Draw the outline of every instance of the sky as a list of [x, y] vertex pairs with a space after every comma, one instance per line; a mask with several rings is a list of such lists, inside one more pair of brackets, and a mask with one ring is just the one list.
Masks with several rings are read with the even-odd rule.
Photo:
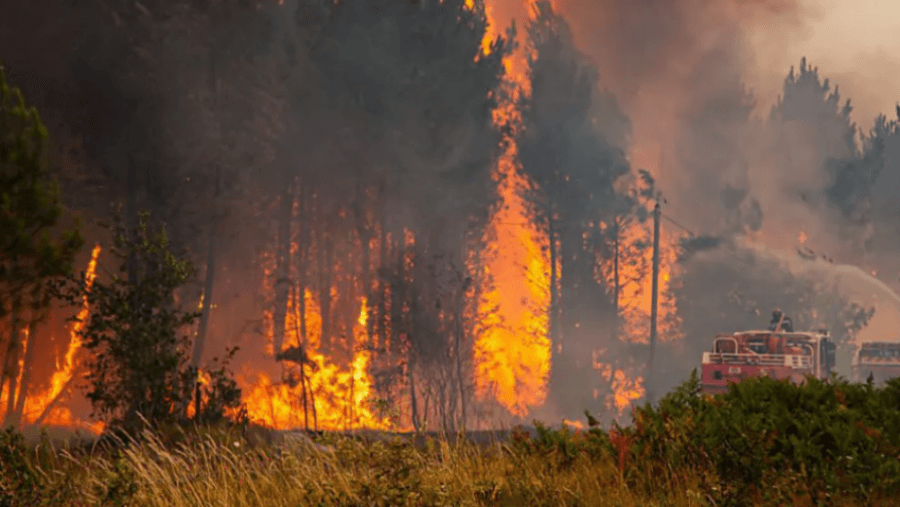
[[896, 78], [900, 73], [900, 0], [802, 0], [800, 6], [803, 22], [801, 27], [787, 27], [786, 23], [768, 22], [746, 27], [758, 64], [748, 75], [748, 80], [756, 91], [762, 106], [767, 108], [774, 102], [785, 74], [791, 65], [796, 65], [801, 55], [839, 86], [842, 97], [852, 99], [854, 121], [867, 130], [876, 114], [886, 114], [890, 120], [894, 115], [894, 106], [900, 98], [900, 83]]

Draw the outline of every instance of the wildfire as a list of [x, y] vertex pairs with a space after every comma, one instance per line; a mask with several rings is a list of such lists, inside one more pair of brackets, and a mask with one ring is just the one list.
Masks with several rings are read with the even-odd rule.
[[[649, 343], [649, 324], [652, 301], [652, 248], [648, 247], [652, 242], [652, 223], [645, 226], [636, 225], [622, 230], [619, 275], [620, 290], [618, 303], [623, 321], [622, 332], [619, 337], [625, 341], [640, 343]], [[680, 337], [675, 298], [672, 293], [672, 275], [678, 271], [677, 248], [677, 235], [662, 228], [661, 232], [660, 245], [660, 263], [658, 311], [658, 335], [661, 341], [673, 341]]]
[[367, 344], [366, 328], [368, 312], [368, 304], [365, 298], [361, 299], [359, 316], [353, 330], [354, 356], [347, 370], [343, 370], [319, 352], [321, 315], [319, 303], [307, 289], [304, 295], [306, 327], [309, 331], [305, 340], [300, 341], [300, 304], [293, 295], [289, 301], [285, 325], [285, 345], [299, 348], [304, 351], [303, 368], [291, 367], [292, 376], [287, 382], [273, 382], [271, 377], [263, 372], [258, 372], [254, 381], [246, 383], [244, 402], [251, 420], [271, 428], [283, 429], [307, 426], [323, 429], [386, 429], [390, 426], [387, 420], [374, 414], [369, 400], [372, 383], [368, 373], [370, 354], [365, 348]]
[[[485, 241], [484, 270], [489, 288], [479, 303], [479, 330], [474, 349], [476, 378], [475, 382], [480, 399], [493, 397], [514, 415], [525, 416], [531, 407], [540, 406], [545, 400], [551, 353], [548, 331], [549, 279], [549, 259], [541, 247], [547, 239], [531, 222], [521, 191], [529, 182], [519, 173], [517, 146], [508, 138], [507, 148], [498, 162], [500, 206], [492, 218]], [[525, 61], [519, 54], [504, 59], [507, 72], [508, 85], [512, 92], [510, 101], [500, 105], [494, 113], [495, 125], [508, 124], [516, 128], [522, 122], [516, 105], [517, 98], [530, 93], [525, 70], [518, 62]]]
[[565, 419], [563, 419], [563, 425], [574, 429], [577, 431], [582, 430], [586, 427], [585, 426], [582, 422]]
[[639, 376], [633, 380], [629, 379], [623, 370], [617, 370], [612, 385], [614, 405], [620, 414], [635, 401], [643, 397], [645, 393], [643, 386], [643, 378]]
[[[26, 399], [23, 410], [23, 421], [28, 424], [44, 424], [64, 426], [79, 426], [98, 434], [103, 430], [104, 426], [103, 422], [88, 423], [81, 421], [77, 421], [67, 406], [58, 403], [70, 388], [77, 367], [76, 356], [82, 345], [80, 334], [90, 310], [86, 297], [70, 333], [70, 338], [63, 363], [57, 365], [57, 369], [52, 375], [46, 391], [38, 395], [30, 396]], [[96, 269], [101, 247], [98, 243], [93, 250], [85, 274], [85, 283], [87, 290], [90, 290], [96, 277]], [[30, 341], [26, 329], [24, 345], [26, 351]], [[21, 376], [24, 371], [24, 364], [20, 363], [20, 383]]]
[[[70, 339], [62, 366], [52, 375], [49, 388], [45, 394], [35, 400], [36, 407], [40, 407], [34, 415], [38, 417], [49, 408], [50, 410], [44, 421], [49, 424], [68, 425], [72, 423], [72, 415], [67, 407], [51, 407], [50, 405], [55, 403], [72, 380], [76, 366], [75, 357], [82, 345], [81, 334], [90, 310], [86, 296], [70, 333]], [[98, 259], [102, 249], [97, 243], [92, 251], [91, 257], [85, 273], [85, 280], [86, 290], [90, 290], [96, 278], [96, 270]], [[99, 429], [98, 434], [103, 428], [103, 423], [93, 423], [92, 432]]]

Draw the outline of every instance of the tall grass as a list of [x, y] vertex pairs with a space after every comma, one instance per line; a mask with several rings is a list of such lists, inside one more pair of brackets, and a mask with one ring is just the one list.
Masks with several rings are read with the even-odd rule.
[[[274, 443], [260, 443], [250, 436], [235, 432], [205, 431], [172, 445], [156, 432], [146, 432], [140, 439], [87, 449], [49, 449], [47, 441], [23, 453], [23, 461], [29, 462], [43, 492], [36, 496], [0, 499], [0, 505], [129, 505], [155, 507], [220, 506], [282, 507], [324, 506], [650, 506], [655, 505], [704, 506], [690, 490], [669, 490], [663, 487], [653, 495], [635, 493], [624, 484], [613, 460], [598, 460], [585, 454], [571, 460], [555, 453], [538, 453], [506, 443], [480, 447], [460, 439], [452, 444], [443, 439], [429, 439], [424, 446], [415, 446], [407, 440], [369, 441], [342, 435], [325, 436], [318, 446], [304, 436], [287, 436]], [[9, 491], [8, 480], [2, 485]]]
[[109, 439], [93, 446], [54, 446], [47, 439], [29, 447], [20, 436], [10, 432], [0, 435], [0, 507], [86, 505], [183, 507], [190, 506], [364, 506], [368, 507], [421, 506], [719, 506], [775, 505], [880, 506], [900, 505], [900, 379], [880, 388], [835, 380], [830, 383], [811, 381], [802, 387], [767, 379], [748, 380], [713, 400], [696, 395], [696, 377], [662, 399], [657, 407], [637, 408], [633, 427], [601, 429], [589, 415], [589, 431], [537, 427], [536, 437], [519, 431], [503, 442], [477, 446], [465, 439], [409, 438], [329, 434], [312, 439], [301, 433], [286, 434], [241, 427], [181, 430], [154, 428], [133, 439]]

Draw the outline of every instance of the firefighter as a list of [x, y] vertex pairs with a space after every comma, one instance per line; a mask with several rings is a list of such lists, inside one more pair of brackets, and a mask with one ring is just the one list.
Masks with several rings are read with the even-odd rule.
[[772, 331], [776, 331], [781, 324], [783, 318], [783, 314], [779, 308], [774, 308], [772, 314], [772, 319], [768, 328], [768, 330]]
[[778, 331], [793, 332], [793, 328], [791, 318], [783, 314], [783, 313], [779, 308], [773, 309], [772, 318], [768, 330], [773, 331]]

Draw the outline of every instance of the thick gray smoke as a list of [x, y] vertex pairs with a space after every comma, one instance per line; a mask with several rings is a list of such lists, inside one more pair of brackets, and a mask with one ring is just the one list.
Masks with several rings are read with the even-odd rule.
[[[830, 81], [828, 68], [816, 69], [816, 62], [806, 62], [802, 53], [791, 56], [793, 67], [778, 70], [784, 81], [775, 96], [761, 96], [746, 84], [760, 75], [760, 59], [770, 59], [768, 54], [756, 54], [754, 43], [765, 29], [768, 41], [792, 39], [820, 15], [794, 0], [705, 2], [654, 0], [636, 2], [561, 0], [556, 4], [572, 25], [578, 47], [591, 56], [599, 69], [601, 84], [616, 93], [633, 125], [632, 166], [650, 169], [667, 199], [663, 212], [698, 234], [735, 239], [734, 247], [745, 252], [751, 264], [722, 273], [732, 277], [733, 286], [720, 285], [711, 275], [727, 264], [744, 262], [727, 253], [691, 258], [684, 283], [702, 284], [683, 293], [698, 298], [709, 293], [705, 305], [696, 300], [690, 307], [703, 310], [703, 315], [682, 315], [683, 319], [706, 322], [719, 313], [719, 329], [693, 326], [702, 333], [737, 331], [741, 326], [762, 327], [772, 306], [790, 304], [807, 309], [816, 307], [808, 300], [815, 291], [835, 292], [843, 299], [877, 311], [867, 327], [858, 333], [857, 340], [895, 340], [900, 332], [900, 298], [896, 296], [900, 258], [896, 253], [900, 231], [887, 225], [896, 221], [896, 206], [885, 196], [898, 188], [896, 125], [880, 120], [881, 135], [870, 134], [874, 118], [857, 118], [840, 82]], [[730, 290], [750, 289], [760, 314], [743, 322], [729, 321]], [[794, 287], [797, 298], [784, 300], [783, 288], [771, 279]], [[797, 255], [798, 248], [820, 259], [810, 262]], [[712, 336], [692, 336], [691, 340], [704, 345]], [[694, 350], [685, 352], [684, 361], [697, 362]], [[673, 372], [672, 382], [689, 369]]]

